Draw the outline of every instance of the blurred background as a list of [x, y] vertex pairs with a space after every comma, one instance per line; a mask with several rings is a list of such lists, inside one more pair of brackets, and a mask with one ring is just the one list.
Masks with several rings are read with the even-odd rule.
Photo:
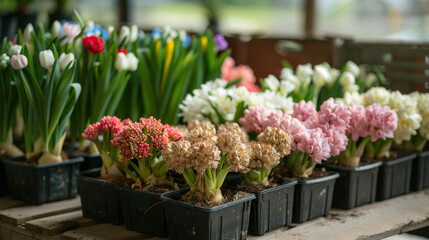
[[286, 60], [294, 66], [304, 63], [318, 64], [325, 61], [334, 66], [339, 67], [349, 59], [361, 64], [371, 64], [380, 65], [392, 84], [392, 88], [427, 91], [429, 87], [429, 0], [209, 0], [35, 0], [0, 0], [1, 25], [0, 29], [1, 37], [13, 35], [17, 27], [25, 27], [28, 22], [48, 24], [55, 19], [72, 19], [73, 8], [77, 10], [84, 20], [91, 20], [105, 27], [111, 25], [118, 27], [124, 24], [136, 23], [143, 31], [150, 31], [156, 27], [161, 28], [166, 25], [193, 33], [200, 33], [210, 24], [213, 30], [226, 36], [232, 50], [232, 55], [239, 64], [246, 64], [251, 66], [257, 77], [264, 77], [270, 74], [278, 74], [281, 68], [281, 61]]

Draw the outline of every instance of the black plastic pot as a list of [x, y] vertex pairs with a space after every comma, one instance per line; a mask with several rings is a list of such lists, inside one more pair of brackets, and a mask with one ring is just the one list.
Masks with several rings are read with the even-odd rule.
[[83, 160], [83, 158], [70, 159], [59, 163], [35, 164], [26, 164], [24, 155], [20, 157], [8, 158], [2, 159], [5, 167], [8, 185], [12, 198], [22, 200], [30, 204], [38, 205], [44, 203], [74, 198], [77, 194], [77, 179], [76, 174], [78, 173], [80, 164]]
[[292, 221], [298, 223], [304, 222], [315, 218], [328, 215], [331, 209], [333, 193], [334, 191], [335, 180], [339, 177], [339, 174], [334, 172], [330, 172], [329, 171], [330, 175], [321, 178], [309, 180], [299, 180], [297, 185], [295, 185], [294, 201], [293, 210]]
[[123, 187], [119, 191], [120, 200], [124, 216], [125, 227], [129, 230], [155, 235], [159, 237], [167, 237], [168, 235], [167, 226], [164, 211], [164, 204], [161, 198], [162, 193], [154, 193], [134, 190], [132, 189]]
[[418, 191], [424, 188], [425, 188], [429, 187], [429, 151], [427, 151], [423, 152], [417, 153], [417, 157], [413, 160], [411, 177], [411, 181], [410, 190], [414, 191]]
[[376, 200], [379, 201], [384, 200], [401, 195], [408, 193], [410, 188], [411, 172], [412, 165], [413, 161], [416, 157], [416, 153], [411, 153], [404, 156], [394, 160], [383, 162], [379, 170], [379, 174], [378, 179]]
[[378, 169], [382, 164], [381, 160], [377, 162], [356, 168], [341, 167], [341, 166], [323, 163], [322, 166], [329, 170], [331, 170], [339, 173], [340, 177], [335, 182], [332, 204], [333, 208], [348, 209], [374, 202], [376, 197], [377, 178], [378, 174]]
[[2, 163], [2, 158], [0, 158], [0, 196], [4, 196], [9, 194], [9, 190], [7, 184], [6, 176], [5, 172], [5, 168], [3, 162]]
[[200, 207], [179, 201], [180, 197], [190, 189], [185, 189], [177, 192], [164, 194], [160, 197], [167, 202], [164, 205], [170, 239], [182, 239], [186, 240], [195, 239], [208, 239], [212, 240], [231, 239], [239, 240], [246, 239], [247, 235], [251, 203], [255, 196], [251, 196], [243, 199], [228, 203], [215, 207], [210, 208]]
[[82, 212], [84, 217], [95, 219], [99, 221], [118, 225], [123, 223], [123, 219], [118, 190], [119, 186], [113, 183], [96, 178], [100, 176], [100, 168], [81, 172], [78, 176], [78, 185], [81, 198]]
[[271, 188], [259, 191], [250, 191], [257, 197], [252, 201], [249, 224], [249, 234], [260, 236], [263, 235], [267, 232], [281, 227], [290, 225], [292, 220], [292, 215], [294, 192], [294, 187], [299, 182], [295, 181], [294, 181]]
[[82, 162], [80, 167], [80, 171], [85, 171], [97, 168], [101, 168], [102, 164], [102, 160], [99, 154], [97, 153], [89, 153], [83, 152], [76, 150], [78, 148], [79, 144], [80, 143], [74, 142], [76, 143], [69, 143], [64, 146], [63, 151], [64, 151], [71, 157], [82, 157], [84, 158], [84, 162]]

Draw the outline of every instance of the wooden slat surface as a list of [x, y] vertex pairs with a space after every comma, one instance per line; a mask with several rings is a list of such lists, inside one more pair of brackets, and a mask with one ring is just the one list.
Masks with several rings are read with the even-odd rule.
[[129, 231], [125, 229], [124, 225], [119, 225], [121, 226], [109, 224], [100, 224], [98, 225], [92, 226], [78, 229], [66, 232], [62, 236], [62, 240], [95, 240], [110, 239], [125, 240], [144, 239], [148, 239], [151, 237], [150, 235], [138, 233], [133, 231]]
[[59, 214], [81, 209], [80, 197], [73, 199], [50, 203], [45, 204], [37, 206], [24, 206], [2, 210], [0, 212], [0, 222], [8, 223], [14, 225], [18, 225], [30, 220]]
[[283, 228], [267, 233], [261, 237], [248, 236], [248, 239], [255, 240], [269, 240], [284, 239], [297, 240], [314, 239], [323, 240], [340, 239], [344, 240], [353, 239], [381, 239], [423, 227], [429, 226], [429, 189], [409, 194], [384, 201], [377, 202], [350, 210], [341, 210], [333, 209], [329, 217], [316, 219], [299, 225], [286, 231], [287, 228]]
[[21, 201], [12, 199], [12, 198], [8, 196], [6, 197], [1, 197], [0, 200], [0, 210], [2, 210], [11, 208], [25, 205], [25, 203]]
[[71, 212], [39, 219], [29, 221], [24, 224], [25, 229], [29, 231], [46, 235], [51, 235], [75, 229], [82, 227], [85, 227], [97, 224], [98, 222], [92, 219], [88, 218], [84, 218], [82, 215], [82, 210]]
[[50, 235], [44, 235], [27, 231], [23, 226], [15, 226], [5, 223], [0, 222], [0, 239], [3, 240], [27, 240], [29, 239], [34, 240], [38, 239], [43, 240], [61, 240], [62, 238], [61, 234]]

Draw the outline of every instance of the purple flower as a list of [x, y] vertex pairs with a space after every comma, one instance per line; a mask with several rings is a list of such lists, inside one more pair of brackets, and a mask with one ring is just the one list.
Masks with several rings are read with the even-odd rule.
[[214, 41], [215, 43], [219, 49], [219, 50], [223, 51], [227, 49], [228, 47], [228, 42], [227, 42], [222, 34], [217, 34], [216, 36], [215, 34]]

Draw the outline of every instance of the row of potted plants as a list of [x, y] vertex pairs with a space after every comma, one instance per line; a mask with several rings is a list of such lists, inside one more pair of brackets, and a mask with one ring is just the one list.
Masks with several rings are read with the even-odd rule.
[[[23, 118], [26, 155], [15, 160], [3, 159], [12, 196], [36, 204], [68, 198], [76, 196], [76, 174], [83, 159], [67, 160], [62, 151], [66, 126], [70, 121], [70, 138], [78, 143], [78, 150], [97, 149], [100, 170], [79, 174], [79, 186], [84, 216], [117, 224], [124, 222], [128, 229], [176, 238], [197, 239], [209, 237], [242, 239], [246, 237], [248, 225], [250, 233], [258, 235], [279, 227], [329, 214], [331, 205], [345, 209], [407, 193], [411, 183], [414, 190], [429, 186], [427, 166], [429, 155], [423, 152], [428, 137], [428, 94], [413, 93], [408, 95], [374, 86], [385, 81], [377, 69], [361, 69], [350, 61], [341, 70], [325, 65], [299, 65], [295, 72], [286, 66], [278, 79], [272, 75], [261, 81], [261, 88], [255, 85], [255, 79], [249, 67], [236, 65], [227, 55], [221, 36], [212, 36], [210, 32], [194, 38], [189, 46], [186, 35], [168, 29], [145, 34], [132, 27], [122, 27], [119, 33], [102, 29], [92, 23], [83, 24], [77, 15], [79, 23], [55, 23], [50, 33], [39, 27], [37, 33], [30, 26], [13, 41], [4, 40], [0, 49], [2, 109], [9, 114], [1, 119], [0, 139], [1, 155], [23, 155], [12, 143], [11, 129], [18, 104]], [[176, 126], [181, 116], [188, 126]], [[202, 83], [219, 76], [223, 79]], [[395, 155], [403, 159], [388, 160]], [[111, 116], [115, 114], [126, 120]]]

